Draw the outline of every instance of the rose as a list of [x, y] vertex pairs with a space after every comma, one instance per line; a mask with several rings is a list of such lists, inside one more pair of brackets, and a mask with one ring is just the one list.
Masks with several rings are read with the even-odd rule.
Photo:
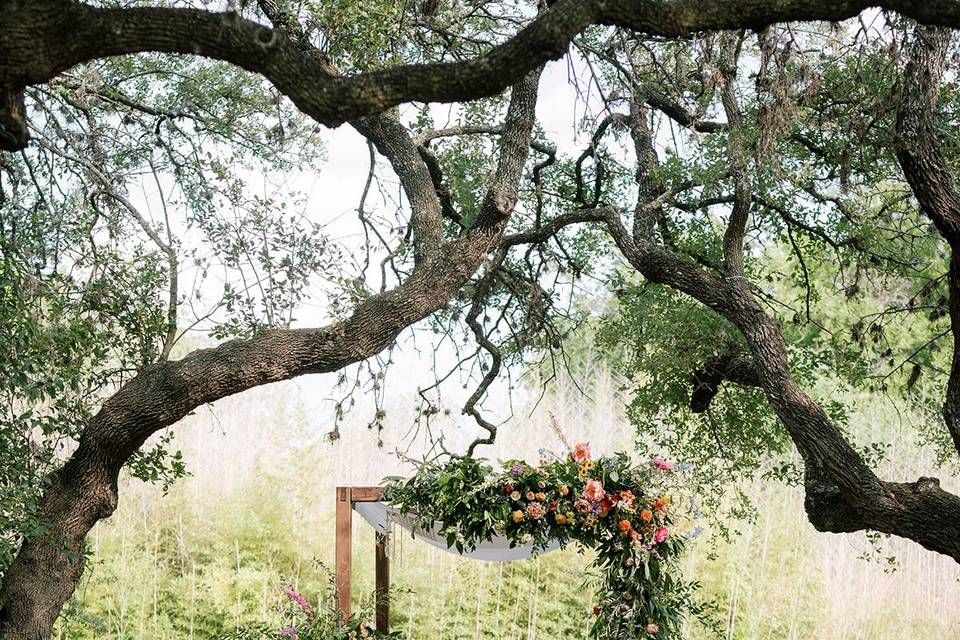
[[654, 535], [654, 539], [656, 543], [661, 543], [666, 540], [669, 534], [669, 530], [666, 528], [660, 527], [662, 528], [657, 529]]
[[514, 490], [510, 495], [511, 500], [515, 501], [519, 501], [521, 499], [521, 495], [519, 491]]
[[584, 513], [589, 512], [591, 509], [590, 503], [584, 498], [581, 498], [576, 501], [574, 505], [578, 512]]
[[590, 451], [588, 443], [578, 443], [574, 448], [572, 454], [573, 460], [578, 463], [582, 463], [588, 461], [590, 458]]
[[618, 526], [622, 536], [627, 536], [632, 528], [632, 525], [629, 520], [624, 519], [619, 522]]
[[512, 513], [512, 518], [514, 522], [514, 523], [518, 523], [522, 521], [524, 519], [524, 515], [523, 511], [519, 510], [517, 510]]
[[596, 480], [588, 480], [585, 486], [584, 495], [589, 501], [598, 502], [606, 496], [601, 482]]
[[655, 634], [659, 632], [659, 628], [657, 624], [653, 623], [649, 623], [646, 627], [646, 629], [647, 633], [651, 634]]
[[528, 491], [525, 496], [528, 501], [532, 501], [536, 499], [536, 496], [534, 492], [530, 491]]
[[653, 516], [652, 510], [645, 509], [640, 512], [640, 517], [644, 522], [648, 522], [652, 520]]

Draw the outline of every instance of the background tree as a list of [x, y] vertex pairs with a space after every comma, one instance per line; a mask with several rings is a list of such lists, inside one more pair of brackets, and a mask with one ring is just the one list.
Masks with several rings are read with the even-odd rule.
[[[698, 300], [714, 313], [704, 325], [722, 328], [727, 338], [694, 379], [701, 397], [726, 378], [758, 386], [804, 457], [810, 519], [824, 531], [872, 529], [905, 536], [956, 558], [957, 499], [926, 478], [908, 485], [881, 481], [796, 380], [778, 318], [750, 282], [763, 272], [763, 253], [743, 250], [748, 231], [760, 240], [782, 229], [869, 255], [878, 253], [865, 239], [848, 242], [841, 222], [803, 221], [793, 212], [800, 180], [787, 174], [819, 171], [847, 189], [850, 175], [893, 180], [882, 161], [893, 147], [927, 214], [949, 221], [942, 199], [948, 160], [932, 145], [933, 98], [943, 47], [918, 45], [899, 103], [879, 83], [860, 82], [882, 116], [900, 104], [895, 137], [880, 125], [859, 130], [859, 143], [878, 156], [846, 156], [843, 143], [784, 135], [796, 128], [789, 108], [823, 94], [801, 74], [799, 88], [783, 78], [803, 67], [766, 27], [776, 22], [855, 17], [868, 3], [797, 0], [710, 3], [563, 0], [540, 8], [483, 2], [438, 8], [389, 3], [302, 5], [267, 1], [223, 13], [171, 6], [44, 0], [0, 6], [2, 147], [21, 156], [4, 155], [4, 312], [16, 332], [7, 361], [26, 365], [7, 384], [9, 438], [28, 448], [38, 439], [24, 434], [46, 429], [39, 454], [12, 479], [16, 552], [0, 589], [0, 632], [10, 639], [46, 637], [83, 570], [83, 541], [91, 526], [116, 508], [118, 473], [132, 459], [134, 472], [161, 480], [181, 472], [176, 458], [139, 450], [147, 439], [202, 404], [263, 384], [308, 373], [334, 371], [380, 353], [407, 327], [448, 306], [492, 252], [489, 264], [464, 292], [462, 316], [452, 309], [436, 322], [464, 321], [492, 362], [465, 408], [489, 434], [469, 449], [492, 439], [497, 431], [477, 406], [508, 356], [559, 348], [565, 331], [554, 321], [557, 263], [576, 276], [598, 263], [604, 237], [592, 232], [562, 243], [562, 229], [575, 222], [599, 222], [632, 270]], [[254, 199], [226, 158], [273, 170], [310, 160], [313, 130], [275, 92], [322, 125], [351, 124], [388, 162], [403, 190], [402, 233], [390, 235], [362, 198], [357, 211], [369, 252], [351, 277], [340, 272], [341, 258], [316, 226], [282, 212], [288, 194]], [[532, 141], [539, 67], [576, 44], [605, 103], [586, 151], [577, 158], [560, 159], [550, 144]], [[173, 361], [170, 355], [185, 326], [178, 266], [197, 237], [218, 253], [229, 276], [214, 305], [218, 337], [243, 336]], [[853, 48], [823, 62], [824, 70], [842, 76], [898, 50], [899, 18], [825, 41]], [[481, 102], [454, 127], [434, 128], [427, 112], [410, 127], [394, 107], [403, 102], [465, 101], [493, 96], [513, 85], [500, 125], [498, 100]], [[334, 283], [329, 324], [319, 328], [286, 328], [307, 284], [320, 276]], [[651, 111], [705, 136], [698, 157], [676, 150], [661, 161]], [[960, 26], [960, 5], [941, 2], [881, 4], [924, 23]], [[749, 98], [741, 93], [741, 59], [755, 40], [745, 31], [679, 39], [699, 31], [757, 28], [758, 90]], [[153, 219], [129, 195], [133, 180], [145, 174], [171, 199]], [[147, 52], [185, 54], [226, 62], [266, 78], [273, 88], [219, 65], [146, 55], [75, 67], [99, 59]], [[633, 164], [617, 162], [604, 137], [623, 129], [632, 141]], [[811, 216], [843, 214], [844, 198], [818, 196], [813, 184]], [[531, 143], [538, 153], [523, 206], [513, 216]], [[381, 260], [380, 292], [367, 290], [366, 268]], [[62, 441], [78, 442], [65, 465], [51, 474]], [[487, 327], [481, 311], [499, 299], [501, 320]], [[90, 353], [86, 361], [41, 365], [51, 356]], [[928, 203], [919, 187], [930, 173], [939, 180]], [[766, 163], [784, 145], [801, 160]], [[638, 193], [632, 213], [608, 205]], [[911, 215], [909, 208], [880, 208], [876, 216]], [[466, 135], [486, 135], [474, 144], [444, 139]], [[510, 257], [517, 246], [533, 247], [518, 261]], [[878, 223], [867, 227], [879, 238], [889, 229]]]

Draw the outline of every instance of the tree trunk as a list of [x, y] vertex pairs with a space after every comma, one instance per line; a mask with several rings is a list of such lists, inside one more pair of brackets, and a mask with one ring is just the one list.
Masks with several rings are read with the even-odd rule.
[[85, 565], [84, 540], [87, 533], [98, 520], [109, 516], [114, 510], [117, 500], [116, 477], [101, 466], [92, 468], [74, 458], [72, 463], [60, 471], [47, 490], [40, 518], [49, 529], [42, 534], [24, 541], [16, 559], [5, 576], [3, 590], [0, 594], [0, 630], [3, 640], [39, 640], [49, 638], [63, 605], [73, 595]]

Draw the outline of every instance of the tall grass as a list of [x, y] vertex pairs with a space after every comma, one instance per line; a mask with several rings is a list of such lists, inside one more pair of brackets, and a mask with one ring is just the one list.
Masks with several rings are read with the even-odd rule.
[[[411, 466], [393, 454], [398, 447], [415, 458], [429, 448], [424, 433], [405, 441], [414, 414], [389, 406], [384, 448], [377, 448], [378, 434], [366, 428], [364, 409], [358, 409], [335, 444], [323, 439], [327, 427], [302, 404], [303, 390], [287, 382], [226, 399], [178, 424], [176, 445], [183, 450], [193, 474], [164, 494], [159, 488], [125, 480], [117, 513], [93, 531], [89, 569], [55, 637], [158, 640], [210, 638], [258, 620], [280, 625], [281, 587], [290, 585], [316, 601], [330, 597], [326, 575], [315, 562], [332, 566], [334, 486], [376, 484], [385, 475], [408, 472]], [[736, 524], [741, 534], [728, 543], [699, 539], [687, 559], [687, 575], [704, 583], [704, 596], [716, 599], [727, 638], [872, 640], [960, 638], [960, 573], [953, 562], [905, 541], [885, 541], [873, 562], [859, 557], [874, 550], [862, 534], [830, 535], [816, 533], [804, 518], [800, 490], [758, 481], [746, 488], [760, 511], [756, 522]], [[591, 593], [584, 585], [588, 563], [575, 548], [523, 562], [500, 564], [462, 560], [396, 533], [390, 547], [393, 583], [401, 589], [392, 602], [392, 624], [415, 638], [481, 639], [583, 638], [590, 623]], [[529, 414], [522, 412], [503, 430], [489, 457], [523, 457], [535, 461], [540, 447], [561, 448], [547, 425], [548, 414], [555, 413], [571, 438], [589, 440], [597, 453], [630, 446], [634, 435], [617, 408], [624, 406], [608, 373], [601, 370], [592, 375], [588, 401], [564, 380]], [[867, 401], [854, 414], [852, 430], [865, 434], [878, 429], [894, 439], [896, 456], [905, 467], [884, 469], [889, 478], [909, 478], [930, 471], [928, 461], [912, 447], [909, 434], [895, 432], [893, 410]], [[372, 591], [373, 532], [358, 518], [355, 527], [355, 599]], [[471, 439], [471, 428], [457, 429], [454, 417], [437, 416], [451, 449]], [[704, 638], [702, 630], [690, 629], [690, 638]], [[884, 558], [896, 555], [896, 571]]]

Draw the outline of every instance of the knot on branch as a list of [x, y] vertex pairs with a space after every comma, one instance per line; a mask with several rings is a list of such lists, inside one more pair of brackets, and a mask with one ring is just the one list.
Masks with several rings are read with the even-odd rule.
[[820, 474], [812, 471], [809, 465], [806, 470], [804, 483], [805, 491], [804, 506], [808, 519], [815, 529], [822, 532], [847, 533], [859, 531], [867, 527], [860, 513], [843, 497], [839, 488]]
[[759, 386], [759, 380], [752, 360], [738, 353], [728, 353], [709, 360], [705, 363], [702, 369], [695, 370], [692, 375], [693, 388], [691, 393], [690, 408], [693, 413], [702, 413], [706, 411], [713, 399], [717, 394], [723, 381], [727, 380], [745, 386]]
[[920, 477], [917, 481], [913, 483], [914, 490], [919, 493], [929, 492], [940, 489], [940, 482], [938, 478], [928, 477]]
[[509, 216], [512, 212], [517, 202], [517, 194], [500, 192], [495, 192], [491, 195], [493, 196], [493, 201], [498, 212], [505, 217]]

